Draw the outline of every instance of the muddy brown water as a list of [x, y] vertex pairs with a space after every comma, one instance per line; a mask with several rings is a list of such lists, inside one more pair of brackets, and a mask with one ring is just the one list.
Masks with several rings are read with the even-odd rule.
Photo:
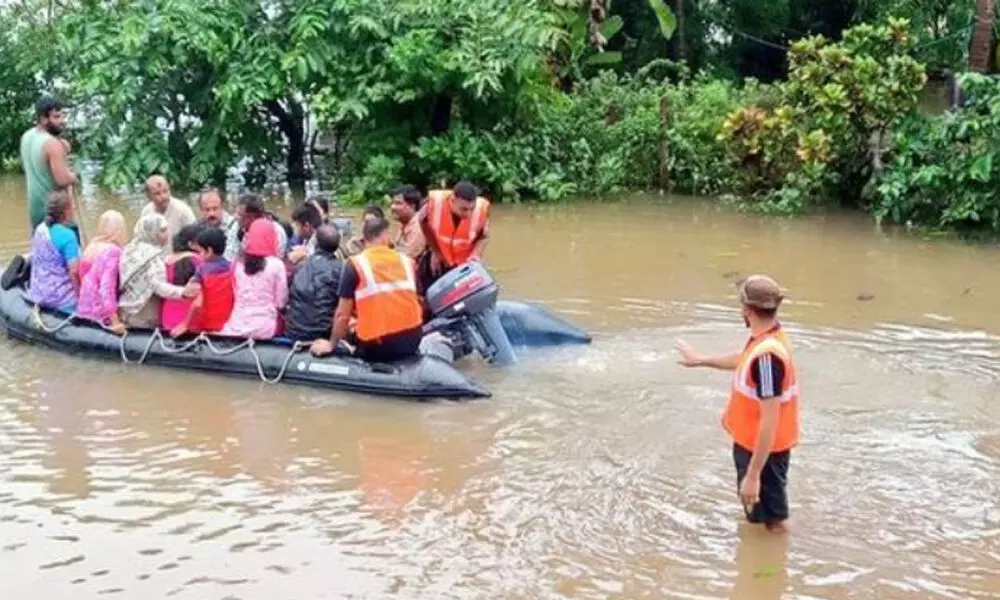
[[[614, 204], [578, 203], [554, 207], [499, 207], [487, 256], [508, 297], [541, 301], [595, 333], [593, 346], [533, 353], [515, 368], [501, 372], [473, 363], [463, 366], [496, 393], [491, 400], [472, 403], [413, 403], [83, 359], [0, 339], [0, 598], [218, 598], [596, 599], [601, 598], [865, 599], [1000, 598], [1000, 315], [996, 314], [1000, 249], [877, 232], [864, 218], [833, 216], [778, 221], [726, 212], [709, 203], [652, 196]], [[794, 523], [790, 536], [772, 536], [741, 526], [727, 441], [718, 424], [727, 382], [724, 374], [677, 368], [671, 347], [679, 336], [711, 352], [739, 346], [746, 334], [732, 306], [731, 280], [758, 269], [774, 274], [790, 291], [784, 317], [797, 343], [803, 388], [803, 443], [794, 453], [790, 487]], [[26, 213], [20, 179], [0, 179], [0, 255], [26, 248]], [[136, 203], [93, 194], [85, 200], [88, 222], [111, 205], [134, 210]]]

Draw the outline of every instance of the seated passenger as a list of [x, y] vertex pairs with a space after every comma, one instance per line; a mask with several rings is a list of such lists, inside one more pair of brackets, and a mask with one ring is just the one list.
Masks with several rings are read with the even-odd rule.
[[315, 232], [316, 251], [297, 266], [291, 282], [286, 320], [286, 336], [297, 341], [310, 341], [320, 338], [327, 338], [331, 335], [332, 319], [337, 303], [343, 263], [336, 255], [340, 240], [340, 233], [333, 225], [321, 225]]
[[[202, 261], [202, 257], [196, 244], [196, 239], [203, 227], [196, 224], [182, 227], [172, 240], [172, 253], [165, 260], [167, 281], [175, 286], [186, 287], [193, 278]], [[192, 307], [193, 298], [166, 299], [162, 302], [160, 325], [163, 330], [172, 331], [185, 321]]]
[[323, 224], [329, 223], [329, 216], [330, 204], [329, 200], [326, 196], [316, 195], [306, 199], [307, 203], [311, 204], [317, 208], [321, 216]]
[[119, 268], [119, 314], [126, 327], [153, 329], [159, 327], [162, 300], [194, 296], [183, 288], [168, 282], [163, 250], [168, 238], [168, 226], [164, 215], [154, 212], [140, 218], [134, 227], [132, 240], [123, 248]]
[[242, 255], [233, 267], [235, 296], [232, 314], [219, 334], [237, 337], [250, 337], [256, 339], [270, 339], [279, 333], [279, 314], [286, 304], [288, 297], [288, 286], [284, 263], [273, 255], [277, 241], [274, 225], [269, 219], [261, 218], [253, 221], [245, 237]]
[[[341, 258], [345, 260], [364, 251], [365, 247], [364, 235], [359, 235], [351, 238], [344, 247], [341, 248]], [[371, 220], [376, 219], [384, 220], [384, 214], [381, 208], [376, 205], [371, 205], [366, 208], [362, 214], [362, 232], [365, 224]]]
[[373, 218], [365, 222], [363, 230], [366, 248], [362, 253], [351, 259], [344, 269], [340, 284], [339, 299], [333, 322], [333, 331], [329, 338], [315, 340], [312, 346], [313, 355], [321, 356], [331, 353], [340, 341], [348, 335], [348, 325], [352, 312], [356, 311], [356, 354], [369, 361], [380, 362], [396, 361], [417, 354], [422, 336], [422, 308], [415, 273], [416, 268], [413, 259], [389, 248], [389, 224], [385, 219]]
[[42, 307], [59, 310], [68, 314], [75, 311], [78, 299], [80, 246], [77, 236], [69, 226], [73, 218], [72, 197], [66, 192], [60, 190], [49, 193], [45, 220], [36, 227], [31, 243], [32, 263], [29, 284], [29, 298]]
[[76, 316], [99, 323], [118, 333], [124, 332], [124, 326], [118, 316], [118, 299], [119, 265], [123, 246], [128, 242], [124, 217], [120, 212], [112, 210], [102, 214], [97, 225], [97, 232], [84, 250], [80, 265], [81, 279], [80, 294]]
[[304, 203], [296, 208], [292, 214], [292, 220], [296, 230], [294, 239], [296, 243], [290, 250], [287, 256], [288, 261], [293, 265], [297, 264], [310, 255], [315, 251], [316, 243], [315, 232], [323, 223], [322, 217], [318, 209], [312, 203]]
[[197, 292], [183, 320], [171, 330], [171, 335], [177, 337], [189, 332], [205, 332], [212, 333], [220, 331], [230, 318], [234, 304], [234, 288], [231, 263], [225, 259], [226, 234], [223, 230], [216, 228], [204, 228], [197, 235], [196, 244], [200, 250], [202, 260], [188, 286]]
[[[320, 225], [330, 223], [329, 214], [329, 201], [325, 196], [309, 196], [303, 204], [313, 206], [320, 216]], [[300, 235], [295, 220], [295, 214], [293, 211], [292, 218], [293, 233], [288, 240], [288, 252], [293, 251], [296, 247], [308, 243], [309, 236]], [[309, 247], [310, 254], [314, 249], [314, 244]]]
[[236, 260], [244, 246], [245, 238], [252, 223], [259, 219], [263, 219], [272, 224], [275, 231], [275, 246], [270, 255], [279, 257], [284, 255], [287, 244], [287, 232], [281, 223], [273, 221], [265, 206], [263, 198], [257, 194], [247, 193], [240, 197], [236, 212], [237, 226], [228, 229], [226, 259], [232, 261]]

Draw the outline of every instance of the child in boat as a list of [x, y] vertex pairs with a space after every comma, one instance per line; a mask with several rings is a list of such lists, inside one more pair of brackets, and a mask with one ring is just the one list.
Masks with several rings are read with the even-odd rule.
[[182, 321], [171, 330], [171, 336], [178, 337], [189, 332], [218, 332], [224, 327], [232, 312], [234, 301], [234, 289], [231, 263], [224, 258], [226, 247], [226, 233], [217, 227], [202, 228], [195, 241], [200, 252], [201, 262], [187, 286], [196, 294]]
[[[201, 263], [202, 259], [196, 244], [196, 239], [202, 227], [198, 225], [189, 225], [182, 228], [174, 237], [172, 241], [172, 254], [165, 259], [167, 281], [174, 286], [184, 287], [190, 282]], [[165, 299], [162, 304], [160, 320], [160, 324], [163, 330], [170, 331], [182, 323], [193, 302], [192, 298], [181, 298]]]
[[233, 310], [229, 320], [220, 332], [224, 336], [259, 339], [270, 339], [281, 332], [281, 312], [288, 302], [288, 282], [284, 262], [275, 256], [277, 237], [273, 223], [266, 219], [256, 219], [250, 226], [245, 239], [242, 255], [233, 266], [233, 276], [235, 297]]

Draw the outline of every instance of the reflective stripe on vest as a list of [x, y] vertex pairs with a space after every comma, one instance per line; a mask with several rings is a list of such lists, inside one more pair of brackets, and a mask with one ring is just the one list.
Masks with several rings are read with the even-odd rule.
[[[451, 212], [451, 192], [440, 190], [434, 190], [428, 193], [430, 226], [447, 261], [452, 267], [466, 262], [474, 244], [484, 228], [488, 217], [489, 202], [481, 197], [477, 198], [471, 216], [467, 219], [463, 219], [456, 227]], [[467, 227], [467, 231], [460, 233], [463, 227]]]
[[356, 334], [360, 341], [365, 342], [381, 339], [400, 332], [416, 329], [422, 324], [423, 312], [417, 292], [414, 263], [408, 256], [383, 246], [377, 246], [366, 250], [350, 260], [358, 276], [358, 284], [355, 290], [355, 308], [357, 316]]
[[358, 255], [353, 259], [362, 272], [364, 284], [355, 291], [355, 300], [360, 300], [374, 295], [402, 291], [408, 291], [417, 292], [416, 281], [413, 265], [406, 257], [400, 256], [406, 279], [401, 281], [395, 281], [376, 283], [373, 269], [366, 252]]
[[[784, 345], [773, 337], [769, 336], [756, 344], [742, 360], [734, 375], [733, 386], [744, 395], [754, 398], [758, 395], [751, 376], [750, 369], [754, 359], [766, 353], [773, 353], [781, 358], [786, 367], [786, 382], [793, 374], [788, 372], [791, 365], [790, 355]], [[773, 397], [783, 403], [791, 400], [798, 395], [798, 386], [797, 381], [793, 381], [792, 385], [786, 388], [781, 395]]]
[[730, 398], [722, 418], [722, 424], [735, 443], [750, 451], [755, 449], [761, 418], [761, 401], [758, 396], [751, 369], [755, 359], [769, 352], [782, 360], [784, 367], [784, 375], [780, 394], [763, 402], [779, 401], [779, 415], [772, 452], [788, 450], [797, 444], [799, 435], [798, 403], [799, 389], [794, 361], [784, 333], [779, 329], [749, 343], [733, 376]]

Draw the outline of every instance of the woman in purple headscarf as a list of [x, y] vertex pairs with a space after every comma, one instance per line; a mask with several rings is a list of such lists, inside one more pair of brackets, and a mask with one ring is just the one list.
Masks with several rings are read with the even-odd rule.
[[31, 241], [32, 263], [29, 287], [29, 296], [32, 301], [43, 307], [62, 311], [68, 314], [75, 312], [80, 286], [79, 272], [80, 254], [79, 241], [74, 231], [68, 226], [73, 220], [72, 197], [64, 190], [56, 190], [49, 194], [45, 220], [35, 230]]

